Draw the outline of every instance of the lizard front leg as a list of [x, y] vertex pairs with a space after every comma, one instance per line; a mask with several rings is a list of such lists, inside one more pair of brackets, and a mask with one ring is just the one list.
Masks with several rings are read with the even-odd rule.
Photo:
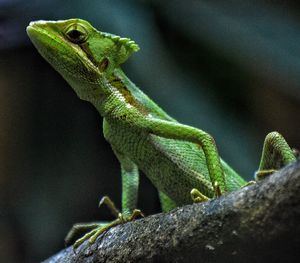
[[281, 168], [286, 165], [296, 160], [295, 155], [293, 151], [287, 143], [283, 136], [277, 132], [271, 132], [266, 136], [263, 147], [262, 155], [258, 171], [255, 174], [256, 180], [259, 180]]
[[198, 144], [202, 149], [204, 153], [212, 187], [214, 188], [215, 193], [223, 193], [227, 191], [226, 187], [223, 169], [221, 163], [220, 159], [215, 142], [212, 136], [205, 132], [199, 129], [189, 126], [174, 122], [167, 121], [153, 118], [144, 118], [136, 121], [135, 125], [139, 128], [141, 128], [150, 133], [159, 136], [166, 138], [181, 140], [192, 142]]
[[94, 243], [97, 237], [109, 229], [117, 225], [122, 224], [134, 220], [136, 217], [143, 216], [142, 212], [136, 208], [139, 180], [139, 174], [137, 166], [128, 158], [115, 150], [114, 151], [121, 165], [122, 187], [122, 212], [121, 214], [112, 201], [106, 196], [102, 198], [99, 205], [106, 204], [116, 218], [113, 222], [105, 223], [75, 224], [68, 234], [65, 240], [67, 242], [72, 239], [79, 232], [86, 230], [92, 230], [77, 240], [72, 247], [76, 248], [82, 244], [85, 240], [89, 240], [90, 244]]

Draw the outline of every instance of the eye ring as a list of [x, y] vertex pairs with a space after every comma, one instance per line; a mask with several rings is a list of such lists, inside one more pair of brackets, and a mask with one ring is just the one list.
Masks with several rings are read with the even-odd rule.
[[84, 26], [81, 25], [77, 23], [76, 23], [68, 26], [65, 31], [65, 35], [72, 43], [76, 44], [80, 44], [84, 43], [87, 39], [88, 37], [88, 33]]

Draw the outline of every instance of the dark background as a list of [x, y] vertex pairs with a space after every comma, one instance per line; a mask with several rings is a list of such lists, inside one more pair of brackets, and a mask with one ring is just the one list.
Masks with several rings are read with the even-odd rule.
[[[298, 117], [300, 105], [300, 27], [299, 6], [293, 1], [204, 1], [197, 0], [151, 1], [100, 0], [87, 1], [36, 1], [0, 0], [0, 211], [0, 262], [38, 262], [63, 248], [63, 237], [74, 223], [112, 218], [105, 208], [97, 209], [98, 200], [107, 193], [119, 206], [121, 191], [119, 165], [101, 131], [102, 119], [91, 105], [78, 99], [66, 82], [44, 61], [31, 44], [24, 30], [30, 21], [39, 19], [52, 20], [76, 17], [88, 20], [98, 29], [134, 39], [142, 48], [123, 67], [129, 77], [163, 108], [181, 122], [201, 128], [213, 135], [223, 158], [247, 179], [251, 180], [258, 165], [264, 138], [269, 131], [276, 130], [281, 132], [292, 146], [300, 148], [299, 124]], [[160, 211], [155, 190], [144, 176], [141, 181], [139, 206], [147, 215]]]

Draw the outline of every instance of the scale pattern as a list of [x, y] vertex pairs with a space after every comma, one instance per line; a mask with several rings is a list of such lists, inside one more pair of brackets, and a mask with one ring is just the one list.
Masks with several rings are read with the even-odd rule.
[[[109, 141], [113, 148], [129, 156], [139, 169], [143, 171], [159, 191], [161, 191], [171, 198], [178, 205], [182, 205], [192, 203], [190, 192], [193, 188], [196, 188], [209, 197], [213, 197], [214, 191], [210, 180], [205, 157], [203, 151], [196, 144], [178, 140], [163, 138], [132, 127], [132, 128], [125, 127], [119, 122], [110, 122], [108, 120], [104, 130], [105, 138]], [[229, 192], [241, 187], [246, 182], [237, 175], [237, 179], [232, 178], [229, 182]], [[226, 175], [224, 176], [231, 178], [231, 172], [233, 172], [223, 160], [222, 165]]]

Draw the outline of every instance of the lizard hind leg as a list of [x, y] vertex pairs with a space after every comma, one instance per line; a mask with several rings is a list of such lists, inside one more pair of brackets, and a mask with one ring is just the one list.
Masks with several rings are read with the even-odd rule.
[[266, 136], [263, 147], [262, 155], [258, 171], [255, 174], [255, 179], [260, 180], [271, 174], [277, 170], [292, 162], [296, 160], [295, 155], [293, 151], [287, 143], [283, 136], [277, 132], [271, 132]]

